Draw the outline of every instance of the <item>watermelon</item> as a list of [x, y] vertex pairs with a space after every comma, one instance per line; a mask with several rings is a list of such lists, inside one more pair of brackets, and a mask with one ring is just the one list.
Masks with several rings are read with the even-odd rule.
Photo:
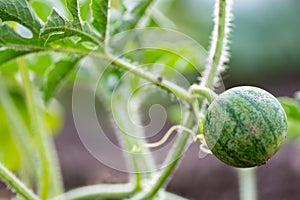
[[256, 87], [244, 86], [231, 88], [220, 95], [211, 103], [207, 110], [205, 118], [204, 131], [205, 141], [212, 152], [218, 159], [231, 166], [243, 168], [257, 166], [264, 164], [271, 157], [276, 153], [283, 143], [287, 132], [287, 118], [284, 110], [281, 105], [273, 95], [266, 91]]

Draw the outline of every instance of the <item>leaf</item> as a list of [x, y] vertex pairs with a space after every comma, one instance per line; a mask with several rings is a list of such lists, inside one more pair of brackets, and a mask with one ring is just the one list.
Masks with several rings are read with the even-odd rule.
[[45, 107], [41, 109], [44, 115], [44, 122], [47, 127], [50, 131], [52, 135], [58, 134], [63, 125], [64, 117], [63, 109], [59, 102], [55, 100], [52, 101]]
[[[11, 47], [27, 45], [31, 44], [31, 40], [32, 42], [33, 40], [21, 37], [13, 28], [6, 24], [1, 24], [0, 27], [0, 47], [3, 46], [11, 46]], [[26, 49], [25, 47], [24, 49]]]
[[[28, 156], [33, 156], [34, 150], [37, 144], [33, 136], [29, 133], [30, 126], [29, 115], [24, 95], [21, 88], [20, 83], [11, 77], [3, 76], [2, 74], [0, 81], [2, 81], [0, 84], [0, 131], [1, 138], [0, 143], [0, 161], [4, 163], [9, 169], [15, 171], [24, 170], [24, 164], [28, 165], [31, 160]], [[62, 118], [63, 114], [60, 106], [57, 101], [53, 101], [46, 107], [40, 107], [41, 116], [43, 116], [43, 122], [48, 129], [53, 133], [57, 133], [61, 126]], [[26, 171], [26, 173], [31, 173]]]
[[[12, 27], [7, 24], [3, 23], [0, 24], [0, 47], [6, 47], [0, 49], [0, 65], [13, 59], [17, 57], [25, 54], [30, 52], [27, 47], [33, 45], [40, 46], [41, 42], [38, 38], [39, 36], [40, 28], [42, 27], [42, 23], [26, 0], [2, 0], [0, 3], [0, 17], [2, 21], [14, 21], [24, 26], [30, 30], [34, 38], [28, 39], [30, 38], [25, 38], [18, 34]], [[32, 53], [37, 50], [31, 50]]]
[[288, 133], [287, 135], [289, 140], [300, 136], [300, 102], [294, 99], [286, 97], [281, 97], [279, 98], [278, 98], [285, 111], [287, 115], [288, 121]]
[[20, 166], [20, 151], [15, 147], [17, 146], [13, 139], [13, 138], [10, 131], [9, 123], [7, 119], [3, 110], [2, 105], [0, 105], [0, 126], [1, 138], [0, 143], [1, 147], [0, 156], [0, 161], [6, 165], [9, 169], [14, 171], [18, 169]]
[[78, 29], [82, 29], [81, 26], [81, 22], [80, 11], [79, 4], [78, 0], [66, 0], [67, 7], [71, 14], [73, 18], [73, 23], [74, 27], [76, 27]]
[[[27, 51], [20, 51], [12, 49], [8, 49], [2, 48], [4, 49], [0, 49], [0, 64], [1, 65], [4, 63], [9, 61], [17, 57], [25, 54], [29, 52]], [[0, 68], [2, 67], [0, 66]]]
[[124, 0], [123, 3], [123, 5], [125, 9], [125, 11], [121, 20], [120, 19], [118, 24], [117, 22], [117, 32], [119, 32], [129, 30], [135, 28], [138, 24], [140, 20], [145, 14], [147, 10], [153, 2], [153, 0], [134, 0], [136, 1], [128, 0]]
[[26, 0], [1, 0], [0, 3], [0, 18], [4, 21], [14, 21], [19, 23], [23, 25], [32, 31], [32, 34], [36, 37], [38, 37], [42, 26], [42, 23], [35, 13], [32, 8]]
[[[47, 0], [46, 1], [44, 0], [36, 0], [34, 1], [30, 1], [30, 3], [36, 14], [41, 20], [46, 21], [48, 16], [49, 16], [52, 10], [53, 5], [50, 4], [52, 3]], [[56, 4], [58, 3], [56, 2], [55, 2]]]
[[45, 52], [39, 52], [39, 53], [27, 55], [25, 58], [26, 65], [29, 69], [35, 73], [36, 77], [40, 76], [43, 77], [48, 69], [51, 67], [54, 59], [53, 59], [56, 55], [55, 53]]
[[90, 41], [96, 43], [98, 43], [97, 39], [92, 37], [94, 36], [90, 34], [91, 32], [89, 29], [86, 33], [86, 31], [83, 31], [81, 25], [80, 28], [79, 28], [73, 25], [74, 24], [70, 21], [64, 16], [58, 10], [54, 8], [45, 25], [42, 31], [41, 36], [46, 38], [47, 42], [51, 42], [68, 37], [74, 36], [78, 36], [80, 37], [82, 41]]
[[106, 36], [106, 32], [108, 20], [108, 12], [110, 1], [111, 0], [92, 0], [92, 6], [91, 6], [93, 17], [94, 18], [92, 23], [96, 30], [101, 34], [102, 38], [105, 38]]
[[63, 79], [67, 77], [70, 72], [74, 69], [79, 59], [78, 58], [74, 58], [70, 60], [61, 60], [54, 64], [52, 68], [50, 68], [46, 75], [46, 76], [45, 80], [41, 89], [43, 90], [44, 94], [44, 100], [47, 102], [53, 95], [57, 88], [61, 83]]
[[21, 37], [13, 28], [6, 24], [0, 24], [0, 47], [4, 47], [0, 49], [0, 65], [1, 65], [9, 61], [18, 57], [26, 54], [30, 52], [34, 52], [36, 50], [31, 50], [31, 51], [26, 47], [34, 44], [38, 46], [39, 46], [39, 41], [35, 39], [29, 39]]

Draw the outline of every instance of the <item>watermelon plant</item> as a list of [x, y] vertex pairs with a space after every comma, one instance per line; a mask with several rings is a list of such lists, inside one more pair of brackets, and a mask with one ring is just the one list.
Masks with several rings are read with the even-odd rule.
[[[229, 60], [229, 36], [232, 17], [232, 0], [215, 0], [214, 28], [209, 53], [205, 56], [198, 53], [192, 45], [182, 46], [178, 49], [160, 42], [155, 50], [144, 47], [141, 58], [131, 53], [143, 43], [143, 39], [135, 31], [150, 27], [163, 28], [167, 26], [177, 27], [158, 8], [158, 2], [154, 0], [125, 1], [117, 0], [55, 0], [51, 1], [37, 0], [0, 0], [0, 120], [1, 127], [0, 178], [16, 192], [16, 199], [38, 200], [55, 199], [180, 199], [184, 198], [166, 191], [164, 187], [180, 161], [180, 157], [191, 143], [191, 135], [194, 142], [200, 142], [200, 151], [207, 153], [212, 153], [226, 164], [238, 167], [251, 167], [260, 165], [267, 161], [282, 146], [287, 130], [287, 120], [285, 112], [275, 97], [262, 89], [251, 87], [239, 87], [228, 90], [218, 96], [214, 91], [220, 83], [220, 76], [226, 69], [225, 65]], [[107, 109], [109, 119], [114, 129], [124, 154], [131, 177], [129, 183], [121, 184], [101, 184], [82, 187], [64, 192], [63, 180], [52, 136], [60, 129], [63, 119], [62, 109], [56, 95], [60, 88], [73, 83], [83, 87], [87, 86], [98, 93], [100, 98]], [[146, 141], [143, 128], [135, 126], [130, 122], [131, 118], [141, 120], [136, 108], [144, 101], [142, 95], [136, 94], [136, 89], [146, 84], [151, 85], [151, 90], [165, 91], [169, 96], [179, 101], [184, 115], [168, 130], [160, 141], [152, 143]], [[157, 167], [150, 149], [163, 145], [177, 129], [178, 136], [170, 149], [162, 167]], [[255, 183], [253, 170], [241, 171], [241, 188], [247, 188], [255, 194]], [[176, 72], [199, 79], [184, 86], [178, 81]], [[286, 110], [293, 105], [285, 99], [281, 99]], [[145, 36], [154, 45], [153, 33]], [[161, 42], [168, 39], [163, 33], [154, 37], [162, 37]], [[246, 191], [242, 190], [241, 197], [248, 196]], [[74, 116], [81, 115], [84, 111], [74, 112]], [[81, 98], [74, 90], [74, 98]], [[178, 39], [172, 43], [181, 43]], [[127, 108], [131, 109], [129, 117]], [[173, 66], [169, 70], [166, 65]]]

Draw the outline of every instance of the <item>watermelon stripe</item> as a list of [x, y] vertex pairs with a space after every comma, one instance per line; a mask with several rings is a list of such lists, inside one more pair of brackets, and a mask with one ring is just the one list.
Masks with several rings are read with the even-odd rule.
[[[238, 96], [242, 98], [246, 101], [250, 103], [256, 110], [257, 112], [262, 113], [263, 113], [262, 118], [266, 121], [268, 125], [272, 125], [272, 123], [270, 119], [267, 117], [269, 116], [268, 113], [259, 106], [256, 101], [250, 98], [235, 91], [233, 92], [238, 95]], [[271, 130], [274, 130], [274, 127], [272, 127], [270, 131], [271, 131], [275, 142], [276, 139], [276, 133]]]
[[223, 162], [236, 167], [251, 167], [265, 163], [273, 154], [275, 154], [284, 141], [284, 136], [287, 129], [287, 123], [286, 116], [283, 109], [275, 97], [263, 90], [258, 88], [244, 86], [246, 87], [237, 87], [226, 91], [218, 97], [212, 102], [207, 110], [206, 117], [206, 121], [204, 125], [204, 134], [206, 142], [213, 154]]
[[[238, 128], [244, 133], [248, 132], [248, 131], [245, 127], [243, 123], [243, 120], [242, 122], [238, 116], [237, 118], [236, 110], [231, 107], [224, 105], [225, 111], [226, 112], [232, 117], [235, 122], [239, 122], [235, 124], [238, 126], [235, 126], [234, 131], [234, 133], [238, 132], [235, 130]], [[264, 146], [262, 144], [263, 150], [262, 152], [261, 149], [257, 148], [255, 149], [259, 149], [261, 154], [261, 155], [265, 155], [267, 152]], [[249, 161], [243, 160], [243, 161], [238, 158], [236, 153], [232, 154], [236, 157], [236, 160], [240, 160], [242, 162], [240, 163], [247, 162]], [[254, 139], [256, 142], [253, 143], [257, 144], [259, 140], [255, 137], [252, 137], [252, 141]], [[220, 104], [224, 104], [223, 103], [219, 101], [218, 103]], [[252, 136], [251, 134], [250, 136]], [[225, 150], [224, 152], [226, 152]]]

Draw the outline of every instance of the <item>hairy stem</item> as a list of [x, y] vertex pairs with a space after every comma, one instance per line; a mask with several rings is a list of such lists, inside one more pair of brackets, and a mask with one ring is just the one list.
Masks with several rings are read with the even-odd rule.
[[[133, 199], [151, 199], [155, 196], [162, 186], [166, 183], [168, 179], [175, 169], [179, 162], [182, 155], [186, 149], [188, 142], [190, 138], [190, 134], [188, 133], [183, 133], [182, 129], [181, 132], [175, 142], [166, 160], [163, 165], [164, 167], [155, 180], [153, 185], [151, 185], [150, 190], [146, 191], [143, 192], [134, 197]], [[183, 124], [183, 126], [188, 127], [192, 127], [194, 124], [193, 117], [191, 113], [187, 112], [184, 117]]]
[[[49, 187], [55, 185], [61, 186], [61, 177], [56, 174], [50, 174], [56, 170], [52, 170], [58, 168], [57, 159], [54, 159], [55, 151], [50, 143], [46, 132], [43, 127], [43, 122], [38, 109], [39, 106], [35, 100], [35, 95], [32, 88], [27, 67], [23, 58], [19, 58], [19, 64], [20, 70], [25, 92], [27, 108], [30, 116], [31, 126], [31, 130], [36, 138], [36, 142], [40, 158], [41, 163], [40, 164], [41, 169], [40, 170], [40, 179], [39, 183], [40, 195], [41, 199], [44, 200], [48, 199]], [[50, 179], [52, 181], [50, 186]]]
[[65, 193], [62, 195], [52, 199], [53, 200], [77, 200], [101, 198], [108, 199], [124, 199], [131, 196], [132, 194], [136, 192], [136, 186], [133, 184], [98, 184], [100, 185], [95, 185], [82, 187], [80, 188], [74, 189]]
[[239, 178], [239, 186], [240, 200], [255, 200], [257, 199], [256, 184], [256, 168], [250, 168], [248, 169], [237, 169]]
[[211, 89], [217, 81], [219, 74], [225, 70], [224, 63], [228, 61], [228, 49], [229, 51], [228, 42], [228, 38], [230, 31], [230, 22], [232, 18], [231, 8], [232, 0], [216, 0], [215, 11], [215, 20], [214, 29], [212, 35], [212, 40], [207, 63], [206, 68], [204, 72], [201, 84]]
[[217, 96], [217, 94], [212, 90], [206, 87], [198, 86], [200, 85], [193, 84], [190, 88], [190, 90], [189, 88], [191, 94], [193, 94], [203, 96], [211, 103]]
[[141, 67], [139, 67], [129, 62], [122, 58], [117, 57], [108, 52], [107, 48], [105, 54], [98, 52], [90, 52], [82, 51], [75, 49], [68, 49], [52, 47], [41, 47], [33, 46], [25, 45], [27, 46], [10, 45], [11, 48], [18, 49], [30, 49], [34, 53], [44, 51], [48, 51], [61, 52], [71, 54], [75, 54], [83, 56], [90, 56], [94, 58], [97, 58], [105, 60], [114, 64], [114, 66], [129, 72], [136, 75], [142, 79], [146, 80], [158, 86], [162, 89], [172, 93], [185, 102], [190, 103], [191, 99], [190, 95], [186, 89], [181, 87], [170, 81], [169, 81], [158, 75], [154, 75], [154, 74], [145, 70]]
[[[129, 118], [127, 109], [128, 99], [126, 98], [117, 98], [119, 99], [114, 98], [112, 104], [113, 102], [113, 106], [112, 111], [114, 113], [114, 117], [116, 121], [117, 126], [120, 131], [117, 131], [120, 138], [126, 151], [125, 152], [128, 156], [131, 162], [127, 164], [129, 164], [133, 171], [133, 175], [134, 173], [137, 190], [140, 190], [142, 187], [142, 177], [143, 179], [142, 173], [150, 173], [154, 168], [154, 162], [152, 156], [147, 148], [142, 152], [137, 152], [133, 151], [134, 147], [141, 146], [145, 143], [144, 139], [145, 137], [143, 133], [144, 130], [131, 122], [128, 122]], [[133, 108], [129, 104], [132, 114], [137, 115], [137, 110], [133, 110]], [[129, 90], [124, 90], [122, 97], [127, 97], [125, 96], [129, 95], [124, 92]], [[139, 104], [135, 100], [133, 104]]]
[[138, 67], [130, 63], [123, 59], [119, 58], [116, 57], [109, 53], [107, 53], [107, 57], [113, 64], [122, 69], [132, 73], [136, 75], [140, 78], [144, 79], [159, 86], [167, 91], [172, 93], [177, 97], [189, 103], [190, 103], [191, 99], [191, 96], [188, 91], [170, 81], [166, 80], [159, 76], [151, 73], [144, 70], [140, 67]]
[[38, 200], [38, 197], [29, 189], [13, 174], [6, 168], [4, 167], [2, 163], [0, 163], [0, 175], [1, 179], [11, 187], [21, 196], [25, 199], [28, 200]]
[[[10, 129], [13, 134], [14, 140], [18, 142], [19, 147], [23, 156], [21, 157], [28, 163], [30, 167], [34, 172], [34, 176], [38, 178], [37, 172], [36, 174], [37, 169], [36, 164], [34, 158], [34, 154], [33, 150], [29, 144], [30, 144], [30, 134], [28, 129], [20, 113], [13, 100], [10, 96], [8, 91], [7, 91], [6, 87], [2, 81], [0, 80], [0, 102], [3, 106], [2, 107], [4, 111], [9, 122]], [[1, 80], [2, 77], [0, 77]]]
[[[215, 11], [217, 15], [213, 36], [213, 40], [211, 46], [210, 57], [213, 62], [208, 62], [201, 85], [209, 89], [213, 88], [219, 74], [222, 71], [223, 63], [225, 60], [226, 48], [227, 42], [226, 42], [229, 29], [230, 15], [231, 8], [228, 2], [229, 0], [217, 0], [216, 3]], [[163, 185], [167, 180], [176, 167], [178, 163], [180, 156], [184, 151], [188, 142], [189, 134], [181, 134], [178, 138], [173, 148], [170, 152], [169, 157], [165, 162], [170, 162], [170, 158], [172, 159], [177, 158], [177, 159], [161, 171], [161, 172], [151, 189], [137, 198], [139, 199], [150, 199], [154, 197], [158, 191]], [[188, 113], [185, 117], [185, 121], [183, 125], [187, 127], [193, 127], [194, 125], [193, 121], [189, 118], [192, 116]], [[199, 106], [202, 107], [203, 101], [202, 100]], [[194, 113], [197, 115], [199, 113]]]

